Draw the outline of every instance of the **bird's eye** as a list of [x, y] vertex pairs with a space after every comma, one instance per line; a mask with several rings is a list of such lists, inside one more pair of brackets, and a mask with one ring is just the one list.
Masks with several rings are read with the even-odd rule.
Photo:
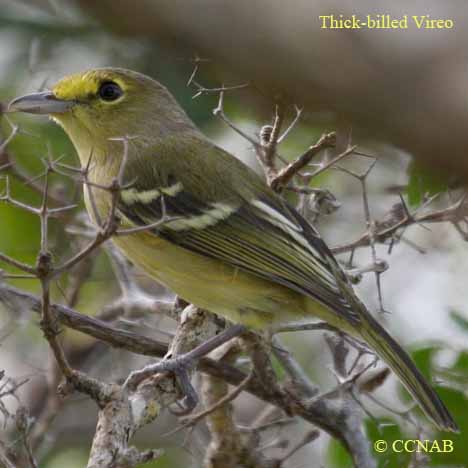
[[108, 102], [117, 100], [119, 98], [123, 95], [123, 92], [119, 85], [113, 82], [105, 82], [100, 86], [99, 91], [99, 95], [101, 99]]

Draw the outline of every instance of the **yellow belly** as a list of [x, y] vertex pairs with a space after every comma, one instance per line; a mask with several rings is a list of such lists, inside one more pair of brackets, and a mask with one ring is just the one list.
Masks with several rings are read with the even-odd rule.
[[306, 306], [308, 301], [306, 297], [288, 288], [244, 272], [222, 262], [189, 251], [148, 233], [139, 233], [129, 236], [119, 237], [113, 240], [127, 257], [152, 277], [189, 302], [223, 316], [234, 322], [243, 323], [252, 327], [260, 327], [277, 322], [286, 322], [306, 316]]

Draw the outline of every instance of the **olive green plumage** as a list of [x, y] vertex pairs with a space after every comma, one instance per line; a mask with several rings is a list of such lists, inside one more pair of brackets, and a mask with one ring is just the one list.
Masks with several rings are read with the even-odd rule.
[[[90, 181], [106, 186], [117, 175], [122, 164], [123, 144], [114, 138], [128, 136], [128, 158], [125, 165], [125, 188], [120, 194], [116, 213], [125, 227], [153, 225], [165, 211], [170, 220], [156, 229], [114, 239], [129, 259], [188, 301], [238, 322], [259, 328], [270, 324], [316, 316], [366, 342], [394, 371], [431, 419], [442, 429], [457, 431], [457, 427], [444, 405], [405, 352], [374, 319], [354, 293], [345, 275], [329, 250], [314, 228], [267, 186], [261, 178], [231, 155], [216, 146], [201, 134], [165, 88], [151, 78], [127, 70], [109, 68], [89, 71], [64, 78], [47, 95], [32, 95], [17, 99], [11, 105], [13, 110], [50, 114], [63, 127], [74, 143], [83, 166], [87, 165], [92, 154]], [[85, 200], [90, 216], [97, 217], [91, 201], [95, 200], [98, 216], [105, 218], [110, 206], [110, 193], [95, 187], [85, 186]]]

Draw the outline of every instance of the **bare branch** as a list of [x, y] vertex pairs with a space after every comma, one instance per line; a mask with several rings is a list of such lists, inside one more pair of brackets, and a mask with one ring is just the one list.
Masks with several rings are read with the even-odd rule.
[[[295, 414], [323, 429], [342, 442], [352, 455], [356, 466], [360, 466], [361, 461], [366, 459], [365, 449], [358, 452], [354, 448], [356, 432], [361, 433], [360, 420], [352, 419], [348, 422], [344, 419], [343, 406], [333, 398], [329, 401], [325, 398], [313, 403], [301, 402], [300, 397], [288, 392], [280, 399], [278, 393], [264, 386], [258, 379], [254, 378], [247, 386], [246, 390], [261, 399], [287, 411], [293, 410]], [[167, 346], [155, 340], [123, 330], [116, 329], [103, 322], [88, 316], [80, 314], [65, 306], [59, 305], [52, 305], [55, 311], [57, 319], [63, 324], [101, 340], [113, 346], [141, 354], [163, 357], [167, 351]], [[246, 378], [246, 374], [230, 365], [218, 363], [211, 359], [204, 357], [199, 362], [198, 367], [200, 371], [222, 379], [232, 385], [237, 386]], [[40, 309], [40, 300], [33, 295], [4, 284], [0, 284], [0, 302], [7, 304], [17, 304], [13, 307], [30, 308], [37, 313]], [[373, 466], [364, 461], [362, 466], [366, 467]]]
[[245, 139], [251, 143], [255, 149], [262, 149], [260, 142], [254, 138], [250, 136], [236, 126], [226, 115], [224, 111], [224, 91], [220, 91], [219, 96], [218, 105], [213, 111], [213, 115], [219, 118], [227, 125], [233, 130], [240, 135]]
[[180, 431], [195, 425], [204, 418], [213, 412], [217, 410], [223, 406], [237, 398], [247, 386], [252, 379], [255, 374], [251, 371], [242, 381], [242, 382], [211, 406], [208, 408], [196, 414], [189, 417], [185, 418], [183, 425], [170, 432], [165, 436], [170, 436]]
[[[399, 230], [406, 228], [412, 225], [418, 225], [430, 223], [453, 222], [459, 221], [463, 215], [462, 205], [460, 205], [461, 199], [460, 201], [444, 209], [436, 210], [423, 214], [412, 213], [408, 217], [407, 215], [391, 224], [389, 227], [385, 224], [381, 227], [379, 222], [377, 222], [377, 228], [374, 234], [374, 238], [376, 242], [382, 243], [396, 235]], [[370, 245], [370, 236], [368, 232], [364, 232], [359, 238], [352, 242], [337, 246], [331, 249], [334, 254], [337, 254], [346, 252]]]
[[280, 144], [287, 138], [291, 131], [295, 128], [299, 121], [302, 115], [303, 109], [296, 106], [295, 107], [296, 115], [290, 124], [283, 133], [283, 134], [278, 137], [277, 142], [278, 146]]
[[[270, 181], [270, 185], [276, 190], [278, 190], [282, 187], [286, 186], [295, 175], [296, 175], [311, 162], [311, 161], [322, 149], [326, 148], [333, 147], [335, 143], [335, 133], [333, 132], [321, 136], [317, 143], [312, 146], [294, 161], [284, 168]], [[312, 174], [315, 176], [321, 171], [325, 170], [329, 165]], [[352, 151], [344, 155], [340, 155], [340, 159], [351, 153]], [[339, 160], [337, 159], [332, 164]]]

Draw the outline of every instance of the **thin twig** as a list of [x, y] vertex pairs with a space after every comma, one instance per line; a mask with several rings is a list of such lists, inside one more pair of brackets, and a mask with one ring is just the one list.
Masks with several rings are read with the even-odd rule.
[[[336, 140], [336, 134], [333, 132], [327, 134], [323, 134], [318, 141], [294, 161], [280, 171], [279, 171], [277, 175], [271, 179], [270, 184], [273, 188], [277, 190], [287, 185], [295, 175], [296, 175], [311, 162], [311, 161], [319, 152], [325, 148], [333, 147]], [[312, 176], [313, 177], [325, 170], [333, 164], [345, 157], [355, 149], [351, 148], [326, 165], [315, 172]]]
[[208, 408], [200, 412], [185, 419], [184, 423], [180, 426], [165, 435], [166, 438], [173, 435], [176, 433], [195, 425], [204, 418], [221, 407], [237, 398], [247, 386], [250, 382], [254, 376], [254, 372], [250, 371], [248, 375], [244, 378], [240, 384], [235, 387], [232, 391], [228, 393], [214, 404]]

